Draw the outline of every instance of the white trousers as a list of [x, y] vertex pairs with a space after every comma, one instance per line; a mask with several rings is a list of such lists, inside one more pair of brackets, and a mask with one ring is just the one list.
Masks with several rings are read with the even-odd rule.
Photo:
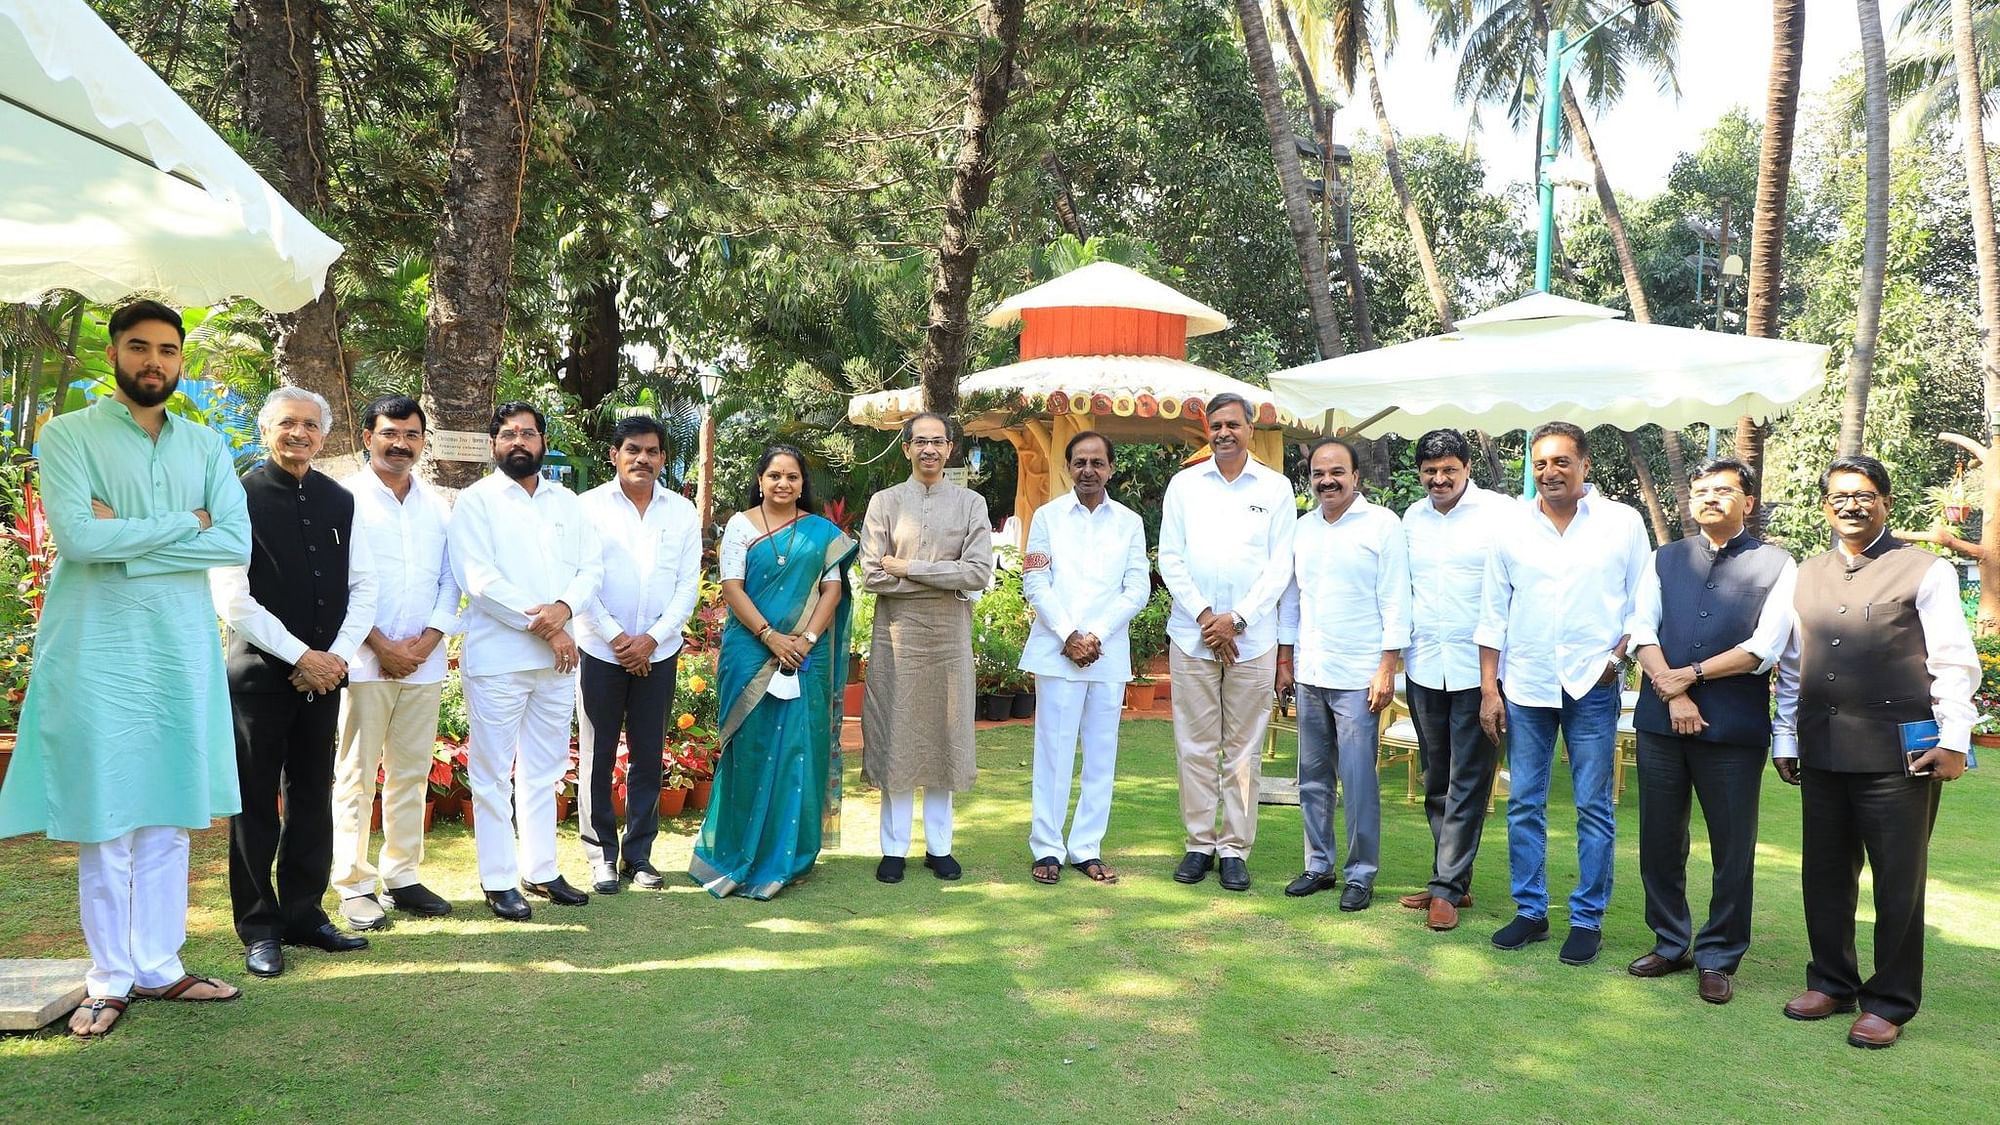
[[[898, 793], [884, 792], [880, 828], [881, 849], [884, 856], [906, 857], [910, 852], [915, 798], [915, 789]], [[950, 855], [953, 829], [953, 794], [948, 790], [924, 788], [923, 809], [927, 854]]]
[[575, 695], [575, 678], [550, 669], [463, 677], [469, 723], [468, 782], [475, 805], [475, 839], [481, 886], [486, 891], [512, 890], [521, 881], [543, 883], [557, 878], [555, 796], [566, 766]]
[[[1074, 681], [1051, 676], [1038, 676], [1033, 772], [1030, 853], [1036, 859], [1052, 856], [1074, 863], [1101, 858], [1101, 845], [1108, 825], [1125, 684]], [[1062, 834], [1080, 739], [1083, 758], [1081, 788], [1066, 845]]]
[[[382, 886], [391, 891], [417, 883], [424, 847], [423, 819], [443, 683], [411, 684], [388, 680], [350, 684], [343, 696], [332, 791], [334, 842], [331, 884], [342, 899], [374, 894], [378, 873]], [[370, 820], [378, 767], [381, 771], [382, 833], [379, 871], [369, 858]]]
[[79, 845], [80, 921], [93, 964], [85, 978], [89, 997], [127, 997], [135, 986], [158, 988], [177, 982], [185, 973], [179, 954], [186, 938], [189, 880], [189, 834], [185, 829], [171, 826], [142, 827], [105, 842]]

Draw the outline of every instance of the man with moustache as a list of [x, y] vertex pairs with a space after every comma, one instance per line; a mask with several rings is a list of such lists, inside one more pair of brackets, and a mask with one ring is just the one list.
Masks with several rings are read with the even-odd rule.
[[555, 787], [566, 766], [580, 655], [570, 627], [576, 610], [590, 605], [601, 585], [603, 551], [577, 495], [539, 475], [546, 450], [544, 416], [527, 402], [506, 402], [497, 407], [488, 426], [494, 460], [499, 470], [460, 492], [449, 528], [449, 551], [455, 578], [470, 600], [461, 664], [469, 724], [468, 778], [475, 809], [475, 839], [481, 885], [490, 910], [502, 920], [525, 921], [533, 915], [522, 890], [560, 905], [581, 906], [590, 900], [562, 877], [556, 861]]
[[[675, 697], [677, 656], [699, 593], [701, 548], [698, 514], [689, 500], [660, 484], [666, 430], [655, 417], [641, 414], [623, 417], [612, 427], [610, 459], [615, 477], [580, 497], [604, 553], [602, 585], [579, 615], [577, 642], [582, 654], [577, 693], [580, 722], [579, 833], [597, 893], [618, 893], [622, 874], [640, 888], [659, 889], [664, 881], [649, 859], [657, 835], [667, 715]], [[626, 821], [622, 844], [610, 791], [622, 730], [628, 750]]]
[[[450, 508], [415, 472], [426, 442], [427, 419], [418, 402], [404, 395], [390, 395], [369, 403], [362, 419], [362, 441], [369, 457], [365, 468], [341, 482], [354, 495], [356, 537], [365, 540], [376, 569], [375, 623], [349, 666], [334, 779], [334, 887], [341, 900], [340, 912], [352, 930], [371, 930], [387, 925], [386, 907], [424, 918], [449, 914], [452, 906], [418, 880], [425, 840], [423, 819], [447, 662], [445, 638], [461, 631], [459, 590], [446, 551]], [[383, 840], [377, 865], [369, 859], [370, 816], [380, 770]]]
[[877, 880], [892, 884], [903, 880], [911, 837], [916, 788], [924, 788], [925, 866], [943, 881], [962, 878], [962, 866], [952, 854], [954, 793], [971, 789], [976, 776], [973, 716], [975, 685], [971, 639], [971, 602], [992, 580], [993, 556], [986, 504], [979, 494], [943, 479], [952, 448], [951, 424], [942, 414], [922, 413], [905, 422], [901, 437], [913, 473], [907, 481], [876, 494], [868, 504], [859, 551], [864, 587], [878, 596], [862, 715], [863, 778], [883, 791]]
[[258, 414], [259, 428], [269, 458], [242, 476], [253, 539], [249, 565], [211, 572], [215, 608], [231, 631], [228, 665], [243, 808], [230, 822], [230, 888], [237, 932], [246, 947], [245, 967], [254, 975], [274, 978], [286, 969], [282, 944], [307, 945], [335, 954], [366, 948], [368, 940], [337, 930], [320, 907], [334, 859], [333, 787], [336, 731], [348, 670], [374, 624], [375, 581], [368, 541], [356, 535], [354, 496], [311, 466], [333, 421], [324, 397], [289, 385], [271, 392]]
[[[1071, 492], [1041, 507], [1033, 515], [1023, 567], [1023, 589], [1035, 616], [1019, 667], [1036, 675], [1037, 695], [1030, 845], [1033, 878], [1044, 885], [1057, 883], [1065, 860], [1095, 883], [1116, 883], [1118, 874], [1102, 861], [1102, 841], [1108, 825], [1124, 684], [1132, 677], [1128, 625], [1151, 594], [1142, 518], [1106, 494], [1116, 458], [1111, 440], [1096, 431], [1082, 431], [1069, 440], [1064, 456], [1074, 486]], [[1083, 757], [1081, 787], [1067, 841], [1063, 831], [1079, 738]]]
[[1481, 618], [1474, 635], [1480, 649], [1481, 725], [1496, 742], [1509, 735], [1510, 792], [1507, 811], [1510, 869], [1517, 916], [1491, 938], [1497, 948], [1514, 950], [1548, 937], [1547, 798], [1558, 729], [1567, 748], [1576, 806], [1579, 882], [1569, 900], [1570, 930], [1558, 956], [1564, 964], [1589, 965], [1601, 949], [1602, 920], [1612, 889], [1615, 831], [1612, 800], [1612, 770], [1627, 638], [1623, 630], [1651, 550], [1642, 519], [1633, 508], [1604, 498], [1586, 481], [1591, 464], [1586, 433], [1574, 424], [1557, 421], [1541, 424], [1531, 435], [1529, 461], [1540, 495], [1506, 528], [1489, 559], [1483, 582]]
[[[186, 972], [180, 956], [186, 938], [190, 833], [240, 809], [226, 675], [209, 594], [208, 568], [240, 565], [249, 557], [251, 528], [227, 443], [218, 432], [167, 413], [182, 367], [184, 330], [180, 314], [154, 301], [136, 301], [113, 312], [108, 327], [114, 394], [50, 420], [39, 431], [39, 486], [57, 557], [46, 591], [12, 765], [0, 790], [0, 838], [34, 831], [77, 844], [80, 922], [92, 964], [85, 978], [87, 1000], [70, 1017], [71, 1034], [92, 1039], [109, 1033], [132, 998], [225, 1002], [241, 994], [234, 986]], [[116, 705], [107, 705], [106, 675], [117, 675]]]
[[1240, 395], [1226, 392], [1209, 401], [1205, 414], [1213, 457], [1174, 475], [1165, 493], [1158, 558], [1160, 574], [1174, 601], [1167, 628], [1172, 642], [1169, 658], [1185, 853], [1173, 876], [1186, 885], [1200, 882], [1219, 861], [1219, 882], [1226, 891], [1247, 891], [1250, 880], [1246, 859], [1255, 837], [1261, 749], [1277, 678], [1277, 604], [1290, 582], [1296, 508], [1290, 481], [1250, 457], [1251, 407]]
[[1426, 927], [1442, 933], [1458, 926], [1460, 907], [1470, 906], [1472, 869], [1479, 848], [1497, 764], [1498, 748], [1480, 727], [1479, 650], [1472, 637], [1479, 617], [1481, 588], [1488, 557], [1518, 509], [1512, 498], [1479, 487], [1471, 480], [1469, 442], [1456, 430], [1440, 429], [1423, 434], [1413, 451], [1426, 496], [1408, 507], [1403, 517], [1412, 583], [1411, 642], [1405, 654], [1406, 698], [1417, 737], [1425, 787], [1425, 811], [1434, 840], [1433, 872], [1428, 888], [1398, 900], [1407, 908], [1423, 911]]
[[[1698, 997], [1716, 1005], [1732, 999], [1734, 974], [1749, 945], [1759, 794], [1770, 735], [1769, 673], [1790, 636], [1796, 566], [1789, 554], [1746, 533], [1744, 524], [1759, 502], [1756, 473], [1740, 461], [1720, 458], [1702, 466], [1690, 479], [1690, 497], [1700, 534], [1661, 546], [1642, 575], [1627, 633], [1647, 681], [1635, 712], [1640, 808], [1639, 860], [1654, 948], [1627, 966], [1633, 976], [1652, 978], [1696, 968]], [[1686, 894], [1691, 796], [1700, 800], [1714, 865], [1708, 921], [1695, 933]]]
[[[1377, 769], [1381, 713], [1393, 701], [1395, 677], [1409, 639], [1410, 587], [1403, 530], [1395, 514], [1361, 496], [1357, 448], [1342, 437], [1325, 437], [1308, 451], [1309, 486], [1318, 505], [1297, 518], [1291, 584], [1281, 604], [1276, 682], [1279, 693], [1297, 683], [1299, 797], [1305, 833], [1305, 870], [1284, 889], [1287, 896], [1302, 897], [1341, 884], [1340, 911], [1357, 912], [1369, 908], [1380, 859], [1380, 808]], [[1336, 778], [1345, 808], [1346, 861], [1336, 877], [1333, 831]]]
[[[1833, 548], [1799, 566], [1794, 603], [1796, 626], [1779, 662], [1772, 754], [1781, 779], [1802, 788], [1801, 874], [1810, 954], [1805, 991], [1783, 1007], [1791, 1019], [1813, 1021], [1861, 1009], [1847, 1036], [1851, 1046], [1873, 1049], [1891, 1047], [1919, 1007], [1922, 989], [1928, 848], [1943, 785], [1965, 772], [1980, 667], [1960, 602], [1956, 572], [1948, 561], [1908, 547], [1885, 531], [1892, 501], [1889, 471], [1874, 457], [1838, 457], [1820, 477], [1823, 511], [1837, 539]], [[1861, 978], [1855, 952], [1856, 905], [1864, 856], [1871, 872], [1875, 921], [1873, 976]], [[1935, 723], [1936, 745], [1905, 754], [1904, 726]]]

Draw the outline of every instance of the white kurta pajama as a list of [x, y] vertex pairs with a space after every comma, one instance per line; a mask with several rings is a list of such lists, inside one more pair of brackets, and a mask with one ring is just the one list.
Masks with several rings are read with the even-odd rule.
[[[1144, 607], [1150, 591], [1143, 523], [1136, 513], [1106, 496], [1093, 511], [1070, 493], [1041, 507], [1033, 518], [1023, 569], [1024, 595], [1036, 614], [1019, 666], [1038, 677], [1030, 852], [1035, 859], [1053, 857], [1075, 863], [1099, 859], [1109, 816], [1124, 684], [1132, 678], [1128, 623]], [[1063, 644], [1077, 630], [1097, 637], [1102, 655], [1088, 667], [1079, 667], [1062, 654]], [[1062, 835], [1080, 738], [1083, 758], [1081, 787], [1067, 840]]]
[[[374, 650], [364, 643], [349, 664], [349, 685], [343, 697], [333, 783], [334, 845], [332, 885], [342, 899], [374, 894], [377, 883], [392, 891], [418, 883], [424, 848], [423, 816], [447, 661], [447, 646], [442, 640], [422, 665], [401, 680], [387, 677]], [[376, 583], [375, 627], [391, 640], [404, 642], [434, 627], [448, 638], [462, 631], [459, 609], [462, 594], [449, 564], [447, 539], [450, 510], [433, 489], [415, 478], [401, 501], [372, 469], [363, 469], [340, 482], [354, 494], [356, 539], [365, 540], [373, 559]], [[380, 769], [383, 841], [377, 863], [369, 860], [369, 815]]]
[[575, 614], [594, 599], [601, 581], [602, 549], [577, 496], [558, 484], [540, 479], [533, 494], [498, 471], [460, 492], [449, 528], [450, 559], [458, 583], [470, 599], [461, 665], [470, 728], [468, 778], [475, 806], [475, 833], [482, 889], [495, 892], [514, 888], [518, 882], [546, 883], [558, 877], [555, 846], [555, 788], [566, 767], [575, 688], [573, 675], [555, 672], [552, 646], [528, 631], [530, 607], [561, 601]]

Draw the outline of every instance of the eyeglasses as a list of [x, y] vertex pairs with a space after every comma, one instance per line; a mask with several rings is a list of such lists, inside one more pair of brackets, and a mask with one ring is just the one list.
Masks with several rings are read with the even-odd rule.
[[1721, 500], [1726, 500], [1743, 494], [1741, 489], [1728, 486], [1715, 486], [1717, 487], [1697, 488], [1690, 490], [1690, 496], [1695, 499], [1702, 499], [1713, 498]]
[[496, 437], [503, 442], [531, 442], [542, 436], [540, 431], [532, 428], [526, 429], [508, 429], [499, 431]]
[[951, 445], [950, 439], [943, 437], [918, 437], [910, 440], [909, 444], [917, 448], [941, 448]]
[[1837, 510], [1853, 507], [1868, 508], [1874, 506], [1881, 497], [1879, 493], [1871, 491], [1829, 494], [1826, 498], [1826, 504]]
[[420, 429], [392, 429], [386, 428], [373, 431], [375, 437], [384, 440], [393, 440], [400, 439], [413, 443], [420, 440], [424, 437], [424, 431]]

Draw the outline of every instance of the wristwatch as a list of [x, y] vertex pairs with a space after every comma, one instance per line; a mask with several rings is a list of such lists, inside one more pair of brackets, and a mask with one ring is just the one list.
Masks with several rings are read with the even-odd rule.
[[1247, 628], [1247, 623], [1243, 617], [1238, 613], [1233, 612], [1230, 614], [1233, 624], [1233, 631], [1239, 635], [1245, 632]]
[[1705, 683], [1705, 675], [1700, 661], [1696, 661], [1691, 665], [1695, 683]]
[[808, 631], [802, 634], [803, 639], [810, 645], [815, 644], [819, 638], [818, 634]]

